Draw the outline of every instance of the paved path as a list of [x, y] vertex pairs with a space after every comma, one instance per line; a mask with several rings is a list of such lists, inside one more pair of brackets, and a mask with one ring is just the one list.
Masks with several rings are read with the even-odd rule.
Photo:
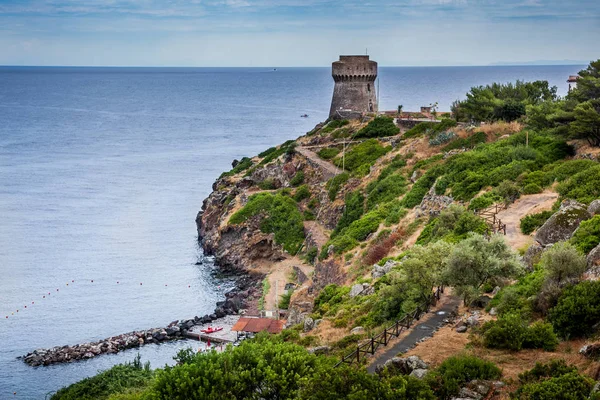
[[327, 179], [329, 179], [343, 172], [342, 170], [331, 163], [322, 159], [314, 152], [303, 146], [296, 147], [297, 152], [305, 157], [314, 164], [315, 164], [322, 169], [324, 177]]
[[377, 365], [385, 363], [388, 360], [396, 356], [400, 353], [404, 353], [411, 349], [421, 340], [426, 337], [431, 336], [444, 324], [444, 319], [448, 318], [449, 314], [455, 310], [460, 303], [460, 299], [455, 296], [448, 296], [442, 305], [436, 311], [429, 315], [421, 318], [422, 322], [419, 323], [410, 328], [407, 335], [402, 337], [384, 352], [375, 355], [366, 370], [370, 373], [375, 373]]

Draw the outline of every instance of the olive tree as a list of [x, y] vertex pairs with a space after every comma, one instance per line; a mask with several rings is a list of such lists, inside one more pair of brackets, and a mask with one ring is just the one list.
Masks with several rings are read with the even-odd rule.
[[494, 235], [489, 240], [479, 234], [472, 234], [471, 236], [455, 245], [448, 258], [444, 276], [445, 283], [455, 288], [457, 294], [462, 297], [464, 302], [468, 304], [480, 294], [482, 286], [487, 283], [496, 284], [503, 280], [517, 277], [523, 273], [524, 269], [516, 254], [509, 247], [502, 236]]

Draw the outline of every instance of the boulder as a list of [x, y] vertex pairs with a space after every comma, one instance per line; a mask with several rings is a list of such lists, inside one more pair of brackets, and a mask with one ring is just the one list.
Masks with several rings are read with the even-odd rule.
[[491, 294], [494, 296], [498, 294], [501, 289], [499, 286], [495, 286]]
[[417, 356], [409, 356], [406, 360], [406, 362], [409, 368], [413, 370], [422, 369], [428, 369], [428, 364], [425, 363], [422, 359]]
[[479, 324], [479, 315], [473, 315], [469, 317], [468, 317], [466, 321], [466, 325], [470, 327], [478, 326]]
[[308, 349], [308, 352], [314, 354], [318, 355], [323, 354], [327, 354], [331, 351], [331, 347], [329, 346], [319, 346], [312, 348]]
[[363, 289], [363, 284], [356, 284], [352, 286], [349, 295], [352, 299], [353, 298], [361, 294], [364, 288]]
[[592, 216], [598, 214], [600, 214], [600, 199], [595, 199], [597, 200], [592, 201], [588, 207], [588, 211]]
[[411, 356], [407, 358], [394, 357], [388, 360], [382, 365], [378, 366], [377, 372], [380, 373], [387, 368], [404, 375], [408, 375], [420, 370], [425, 371], [425, 373], [417, 372], [414, 376], [419, 375], [424, 376], [427, 371], [428, 367], [426, 363], [417, 356]]
[[462, 387], [464, 388], [461, 388], [458, 395], [458, 399], [473, 400], [479, 400], [483, 399], [483, 396], [475, 391], [466, 387]]
[[526, 251], [523, 257], [523, 261], [526, 266], [529, 270], [533, 270], [533, 266], [538, 262], [543, 251], [543, 247], [539, 242], [534, 242]]
[[535, 235], [535, 240], [543, 246], [547, 246], [554, 243], [570, 239], [581, 222], [590, 218], [591, 216], [585, 205], [575, 201], [569, 200], [565, 200], [561, 205], [559, 210], [548, 219], [537, 231]]
[[373, 265], [372, 272], [372, 277], [375, 279], [380, 278], [387, 274], [393, 268], [400, 264], [397, 262], [392, 260], [388, 260], [383, 266], [379, 266], [378, 264]]
[[308, 332], [311, 331], [314, 327], [314, 320], [310, 317], [306, 317], [303, 322], [303, 328], [304, 332]]
[[588, 344], [583, 346], [579, 351], [580, 354], [587, 358], [588, 358], [596, 360], [600, 359], [600, 343], [596, 343], [592, 344]]
[[476, 299], [471, 303], [471, 307], [478, 308], [483, 308], [487, 307], [487, 306], [491, 300], [491, 298], [489, 296], [483, 295]]
[[458, 327], [457, 326], [456, 331], [458, 333], [465, 333], [467, 331], [467, 327], [466, 325], [462, 325]]
[[423, 379], [428, 372], [428, 370], [426, 369], [414, 369], [410, 374], [410, 376], [412, 376], [418, 379]]
[[361, 334], [365, 332], [365, 328], [361, 326], [359, 326], [354, 328], [349, 332], [352, 334]]
[[489, 313], [491, 316], [495, 316], [499, 313], [497, 313], [497, 309], [496, 307], [492, 307], [489, 312]]
[[586, 259], [587, 261], [587, 265], [588, 269], [586, 273], [588, 279], [595, 280], [600, 279], [600, 244], [591, 250]]

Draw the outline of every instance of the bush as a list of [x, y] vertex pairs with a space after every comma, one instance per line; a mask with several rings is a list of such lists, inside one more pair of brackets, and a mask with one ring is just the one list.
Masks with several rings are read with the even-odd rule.
[[297, 202], [307, 199], [311, 197], [311, 193], [308, 186], [307, 185], [303, 185], [299, 187], [295, 190], [294, 196], [294, 200]]
[[510, 204], [517, 200], [520, 196], [520, 192], [518, 187], [512, 181], [505, 180], [500, 183], [494, 190], [497, 195], [504, 200], [505, 204]]
[[341, 119], [343, 120], [332, 120], [326, 125], [321, 129], [321, 133], [329, 133], [335, 130], [336, 129], [340, 128], [349, 124], [349, 120], [345, 119]]
[[449, 130], [457, 125], [457, 121], [450, 119], [444, 119], [440, 122], [422, 122], [416, 125], [404, 133], [403, 137], [408, 138], [415, 137], [426, 133], [430, 136], [444, 132]]
[[304, 259], [310, 264], [314, 265], [314, 263], [317, 257], [318, 253], [318, 248], [316, 247], [311, 247], [306, 253]]
[[149, 385], [154, 375], [150, 369], [148, 364], [142, 366], [138, 357], [133, 363], [121, 364], [115, 366], [92, 377], [86, 378], [78, 382], [57, 391], [51, 398], [53, 400], [88, 400], [107, 399], [110, 395], [120, 393], [128, 390], [143, 389]]
[[348, 181], [350, 176], [347, 172], [344, 172], [335, 176], [328, 181], [326, 185], [326, 190], [327, 188], [330, 201], [334, 201], [339, 191]]
[[590, 160], [569, 160], [565, 161], [561, 161], [556, 163], [551, 166], [552, 167], [548, 173], [552, 180], [555, 180], [559, 182], [562, 182], [581, 172], [585, 171], [598, 165], [598, 163], [594, 161]]
[[424, 197], [433, 185], [438, 177], [443, 174], [443, 168], [435, 167], [430, 169], [420, 178], [414, 183], [411, 189], [405, 196], [402, 200], [402, 205], [408, 208], [412, 208], [420, 204]]
[[482, 328], [484, 341], [484, 346], [490, 348], [505, 349], [517, 351], [522, 349], [525, 334], [527, 330], [527, 324], [519, 314], [506, 314], [498, 319], [497, 321], [490, 321], [484, 324]]
[[291, 298], [293, 292], [292, 290], [288, 290], [286, 294], [285, 292], [281, 297], [278, 304], [279, 308], [287, 310], [289, 306]]
[[552, 324], [556, 332], [561, 336], [567, 338], [586, 336], [592, 332], [592, 327], [600, 321], [600, 281], [585, 281], [576, 285], [566, 288], [559, 298], [556, 306], [550, 310], [548, 319]]
[[343, 296], [350, 292], [350, 288], [336, 285], [337, 284], [329, 284], [323, 288], [315, 299], [314, 304], [313, 312], [318, 313], [323, 313], [325, 305], [329, 305], [327, 306], [330, 307], [343, 301]]
[[594, 384], [594, 381], [587, 377], [580, 375], [574, 367], [567, 366], [564, 360], [553, 360], [546, 364], [537, 363], [534, 368], [519, 375], [519, 379], [522, 385], [511, 397], [516, 399], [527, 400], [587, 400]]
[[367, 125], [357, 132], [356, 137], [359, 138], [368, 138], [383, 137], [392, 136], [398, 134], [400, 130], [394, 123], [394, 119], [389, 117], [380, 116], [370, 121]]
[[447, 358], [440, 366], [428, 374], [425, 379], [432, 389], [438, 399], [449, 399], [458, 394], [461, 388], [467, 383], [474, 380], [491, 380], [498, 379], [501, 375], [501, 370], [491, 362], [483, 360], [473, 356], [464, 355]]
[[474, 147], [478, 144], [487, 142], [487, 135], [483, 132], [479, 131], [466, 138], [459, 138], [453, 141], [441, 149], [444, 153], [455, 149], [469, 149]]
[[279, 193], [275, 194], [269, 193], [259, 193], [250, 197], [246, 205], [230, 217], [229, 224], [240, 224], [255, 216], [264, 213], [260, 227], [261, 231], [265, 233], [273, 233], [275, 238], [275, 242], [283, 246], [283, 248], [291, 254], [295, 254], [298, 250], [304, 241], [304, 232], [303, 217], [297, 207], [296, 202], [292, 199]]
[[531, 184], [527, 184], [523, 189], [523, 194], [528, 195], [533, 194], [537, 194], [542, 192], [543, 190], [539, 185], [534, 183], [529, 183]]
[[469, 203], [469, 210], [477, 211], [482, 210], [502, 200], [500, 196], [494, 192], [487, 192], [482, 195], [472, 199]]
[[318, 156], [323, 159], [328, 160], [332, 159], [333, 158], [339, 154], [341, 150], [337, 148], [333, 147], [328, 147], [330, 148], [323, 148], [318, 151]]
[[393, 174], [379, 180], [371, 182], [367, 187], [367, 208], [372, 209], [377, 205], [383, 203], [388, 202], [397, 198], [406, 192], [406, 180], [401, 174]]
[[537, 321], [528, 327], [528, 328], [523, 339], [523, 348], [537, 349], [540, 348], [546, 351], [554, 351], [558, 345], [559, 341], [555, 333], [551, 324], [540, 321]]
[[528, 326], [526, 321], [520, 313], [509, 313], [501, 316], [498, 320], [486, 322], [482, 328], [485, 347], [489, 348], [504, 349], [518, 351], [524, 348], [536, 349], [541, 348], [547, 351], [551, 351], [555, 350], [559, 342], [551, 324], [540, 321]]
[[305, 176], [304, 172], [301, 170], [299, 171], [298, 171], [290, 181], [290, 185], [295, 186], [293, 187], [298, 186], [302, 184], [304, 182]]
[[581, 202], [587, 204], [600, 197], [600, 165], [595, 166], [576, 174], [558, 186], [557, 190], [562, 197], [576, 200]]
[[425, 244], [442, 239], [452, 242], [457, 242], [467, 237], [469, 233], [473, 232], [481, 234], [485, 234], [489, 229], [487, 224], [484, 220], [477, 216], [473, 212], [465, 210], [462, 206], [452, 205], [441, 212], [439, 216], [431, 220], [427, 225], [417, 240], [417, 244]]
[[581, 253], [586, 254], [595, 248], [600, 242], [600, 215], [596, 215], [587, 221], [583, 221], [578, 227], [570, 241]]
[[375, 139], [370, 139], [353, 146], [345, 153], [345, 162], [339, 156], [334, 160], [334, 164], [341, 168], [343, 165], [346, 170], [354, 173], [359, 176], [363, 176], [367, 175], [371, 166], [382, 156], [391, 150], [391, 146], [384, 147]]
[[277, 186], [273, 178], [266, 178], [266, 179], [258, 183], [259, 188], [262, 190], [273, 190], [277, 188]]
[[233, 169], [228, 172], [225, 172], [221, 174], [220, 178], [222, 178], [228, 176], [232, 176], [241, 172], [249, 168], [253, 165], [253, 163], [251, 159], [247, 157], [243, 157], [239, 162]]
[[544, 211], [542, 212], [528, 215], [522, 218], [520, 222], [520, 228], [523, 234], [528, 235], [538, 228], [542, 226], [554, 213], [551, 211]]
[[344, 210], [334, 230], [331, 235], [331, 238], [333, 238], [339, 234], [343, 229], [347, 227], [353, 222], [359, 219], [364, 213], [364, 197], [362, 193], [358, 190], [353, 192], [347, 193], [345, 197], [345, 203]]
[[432, 146], [437, 146], [441, 145], [450, 141], [456, 137], [455, 133], [451, 131], [446, 131], [448, 132], [442, 132], [433, 137], [429, 140], [429, 145]]
[[566, 242], [558, 242], [542, 253], [541, 264], [546, 272], [547, 279], [552, 281], [560, 286], [566, 283], [577, 281], [581, 275], [587, 268], [587, 263], [585, 257], [578, 252], [572, 245]]

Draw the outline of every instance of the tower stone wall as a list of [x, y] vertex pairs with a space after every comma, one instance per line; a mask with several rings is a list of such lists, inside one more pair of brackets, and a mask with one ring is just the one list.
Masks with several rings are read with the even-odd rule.
[[369, 56], [356, 55], [354, 56], [340, 56], [339, 61], [332, 62], [332, 76], [335, 83], [329, 117], [334, 119], [351, 118], [357, 118], [366, 113], [373, 112], [377, 112], [378, 108], [375, 81], [377, 77], [378, 66], [376, 62], [369, 59]]

